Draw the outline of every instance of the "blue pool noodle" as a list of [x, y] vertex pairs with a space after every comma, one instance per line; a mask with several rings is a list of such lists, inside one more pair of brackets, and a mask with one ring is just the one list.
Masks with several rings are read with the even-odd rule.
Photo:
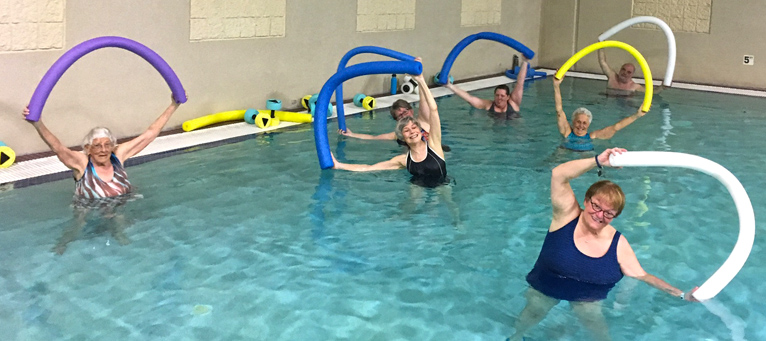
[[175, 101], [179, 103], [185, 103], [187, 99], [183, 86], [177, 76], [168, 64], [156, 53], [141, 43], [126, 38], [114, 36], [105, 36], [88, 40], [77, 45], [62, 55], [51, 67], [46, 73], [38, 85], [29, 103], [29, 113], [26, 118], [29, 121], [39, 121], [44, 106], [53, 88], [63, 74], [72, 64], [85, 55], [95, 50], [107, 47], [118, 47], [133, 52], [147, 61], [159, 72], [171, 89]]
[[528, 59], [532, 59], [534, 56], [534, 52], [526, 46], [511, 38], [504, 35], [492, 32], [481, 32], [467, 37], [460, 41], [451, 51], [445, 61], [438, 77], [438, 83], [443, 84], [447, 84], [451, 68], [457, 56], [461, 53], [463, 49], [473, 42], [479, 39], [491, 40], [502, 43], [520, 52]]
[[[528, 65], [527, 72], [525, 80], [529, 80], [542, 79], [547, 78], [547, 73], [542, 71], [537, 71], [533, 69]], [[512, 69], [506, 70], [505, 75], [509, 78], [513, 79], [517, 79], [517, 77], [520, 72], [520, 68], [521, 67], [517, 66]]]
[[[316, 105], [313, 124], [315, 144], [321, 169], [333, 168], [333, 164], [328, 140], [327, 127], [327, 110], [333, 90], [345, 81], [362, 75], [404, 73], [416, 75], [422, 73], [422, 64], [413, 60], [409, 61], [397, 61], [369, 62], [357, 64], [342, 69], [328, 79], [323, 86], [319, 94]], [[343, 116], [339, 114], [339, 118]]]
[[[381, 55], [404, 61], [411, 61], [415, 59], [415, 57], [396, 51], [385, 48], [374, 46], [361, 46], [350, 50], [343, 56], [339, 64], [337, 71], [339, 73], [345, 68], [351, 58], [357, 54], [366, 53], [372, 53]], [[346, 131], [346, 126], [344, 109], [343, 90], [342, 83], [340, 83], [336, 90], [336, 109], [339, 129]]]

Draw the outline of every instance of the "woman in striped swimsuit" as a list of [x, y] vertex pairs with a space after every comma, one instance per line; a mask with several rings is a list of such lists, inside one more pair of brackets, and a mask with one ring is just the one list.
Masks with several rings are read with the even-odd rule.
[[[54, 250], [59, 253], [63, 253], [68, 242], [74, 239], [85, 224], [85, 216], [91, 208], [108, 208], [109, 212], [102, 212], [105, 218], [116, 218], [111, 209], [124, 200], [104, 200], [104, 198], [114, 198], [129, 194], [133, 189], [123, 166], [124, 161], [140, 152], [157, 137], [169, 119], [180, 105], [173, 100], [171, 104], [165, 110], [150, 126], [147, 130], [137, 137], [118, 145], [116, 139], [107, 128], [98, 127], [91, 130], [83, 141], [83, 151], [79, 152], [67, 147], [43, 124], [42, 120], [31, 122], [42, 139], [51, 149], [62, 163], [73, 171], [73, 177], [75, 181], [75, 219], [77, 223], [72, 230], [65, 232], [64, 236]], [[23, 112], [25, 118], [30, 112], [27, 107]]]

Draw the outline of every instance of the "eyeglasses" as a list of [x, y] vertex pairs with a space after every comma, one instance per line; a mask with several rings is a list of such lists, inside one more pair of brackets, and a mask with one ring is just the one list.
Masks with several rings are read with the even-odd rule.
[[603, 214], [604, 218], [609, 219], [614, 219], [617, 214], [611, 211], [605, 211], [597, 204], [593, 201], [589, 199], [590, 202], [593, 210], [597, 213], [598, 212], [603, 212]]
[[93, 149], [97, 150], [104, 149], [109, 150], [113, 148], [115, 146], [111, 143], [103, 143], [105, 144], [100, 144], [90, 145], [90, 148]]

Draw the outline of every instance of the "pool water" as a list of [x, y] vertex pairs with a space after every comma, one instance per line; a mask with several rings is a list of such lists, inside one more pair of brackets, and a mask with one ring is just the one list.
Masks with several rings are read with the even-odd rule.
[[[0, 328], [9, 340], [191, 339], [234, 340], [502, 340], [513, 332], [513, 324], [525, 304], [526, 275], [535, 262], [550, 221], [549, 185], [551, 168], [562, 162], [595, 154], [561, 151], [550, 79], [529, 84], [524, 96], [522, 118], [508, 122], [472, 109], [456, 96], [438, 99], [446, 144], [453, 150], [446, 155], [451, 185], [430, 190], [410, 184], [406, 171], [358, 173], [318, 169], [311, 126], [302, 126], [212, 148], [199, 148], [127, 169], [142, 197], [116, 209], [125, 220], [123, 238], [96, 213], [60, 256], [51, 251], [62, 237], [72, 234], [71, 179], [0, 193], [0, 247], [4, 258], [0, 265]], [[652, 111], [609, 141], [596, 141], [597, 150], [617, 145], [632, 150], [666, 150], [695, 154], [722, 164], [738, 177], [751, 197], [758, 225], [752, 255], [739, 274], [708, 306], [683, 302], [633, 279], [624, 278], [602, 304], [613, 340], [766, 339], [766, 298], [763, 220], [766, 196], [760, 189], [762, 166], [766, 161], [764, 99], [670, 89], [655, 97]], [[717, 180], [696, 171], [658, 168], [607, 169], [605, 176], [621, 185], [628, 196], [626, 209], [612, 224], [625, 234], [645, 269], [685, 291], [705, 281], [727, 258], [737, 238], [738, 222], [732, 199]], [[636, 111], [643, 98], [606, 98], [602, 81], [567, 78], [562, 85], [566, 113], [585, 105], [595, 114], [592, 130], [607, 126]], [[579, 340], [591, 338], [564, 301], [527, 335], [535, 340]], [[371, 163], [391, 158], [403, 151], [393, 142], [365, 141], [333, 136], [329, 137], [335, 155], [350, 162]], [[385, 109], [348, 118], [348, 126], [355, 132], [382, 133], [392, 131], [394, 123]], [[578, 199], [597, 178], [594, 170], [572, 183]], [[479, 96], [491, 99], [492, 89], [474, 92]]]

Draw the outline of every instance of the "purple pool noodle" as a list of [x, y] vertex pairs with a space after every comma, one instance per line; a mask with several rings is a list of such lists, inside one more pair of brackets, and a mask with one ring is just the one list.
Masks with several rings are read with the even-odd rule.
[[175, 101], [179, 103], [185, 103], [187, 99], [184, 88], [176, 75], [169, 65], [156, 53], [144, 45], [130, 39], [113, 36], [106, 36], [91, 39], [77, 45], [62, 55], [51, 67], [46, 73], [38, 85], [29, 103], [29, 115], [25, 118], [30, 121], [38, 121], [48, 97], [53, 88], [63, 74], [72, 64], [85, 55], [97, 49], [108, 47], [115, 47], [128, 50], [140, 56], [152, 65], [162, 76], [171, 89]]

